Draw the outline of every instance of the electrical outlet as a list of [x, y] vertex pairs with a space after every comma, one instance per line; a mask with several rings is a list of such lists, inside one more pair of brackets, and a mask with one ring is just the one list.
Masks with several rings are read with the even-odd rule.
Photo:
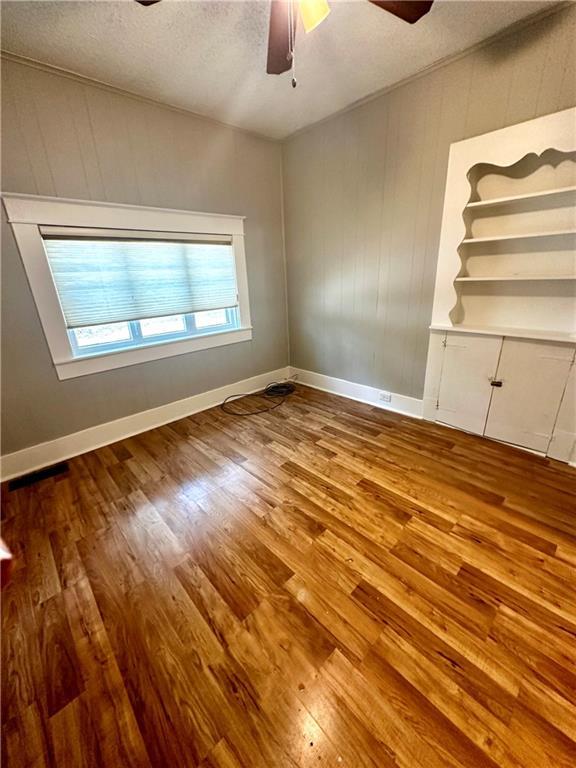
[[385, 402], [390, 403], [391, 401], [391, 392], [381, 391], [379, 394], [379, 399], [381, 402]]

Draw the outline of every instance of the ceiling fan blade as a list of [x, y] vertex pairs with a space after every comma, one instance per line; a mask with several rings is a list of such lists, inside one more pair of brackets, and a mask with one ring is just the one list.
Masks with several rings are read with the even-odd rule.
[[146, 7], [156, 4], [162, 0], [136, 0], [136, 2], [137, 2], [143, 6]]
[[412, 25], [431, 10], [433, 0], [374, 0], [368, 0], [372, 3], [380, 8], [389, 12]]
[[281, 74], [291, 68], [290, 51], [290, 4], [289, 0], [271, 0], [269, 34], [268, 43], [267, 66], [266, 70], [268, 74]]

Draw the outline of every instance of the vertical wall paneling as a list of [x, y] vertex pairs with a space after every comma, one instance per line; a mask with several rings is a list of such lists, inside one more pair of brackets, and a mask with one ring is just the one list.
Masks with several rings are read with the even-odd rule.
[[292, 366], [418, 398], [422, 397], [448, 155], [450, 143], [576, 105], [576, 7], [569, 7], [471, 52], [461, 58], [292, 137], [284, 146], [285, 215]]
[[245, 215], [247, 264], [254, 331], [252, 342], [193, 353], [61, 382], [57, 379], [10, 228], [3, 225], [2, 281], [3, 301], [2, 452], [8, 453], [286, 366], [288, 362], [282, 221], [281, 145], [203, 119], [7, 59], [3, 63], [3, 189], [7, 191], [221, 213]]
[[[3, 65], [2, 70], [4, 83], [3, 94], [6, 90], [13, 95], [13, 105], [8, 102], [3, 102], [3, 125], [9, 122], [16, 122], [19, 126], [23, 142], [26, 148], [31, 163], [35, 181], [35, 192], [41, 195], [53, 196], [57, 195], [52, 172], [48, 159], [44, 137], [40, 127], [40, 121], [33, 95], [29, 92], [28, 77], [31, 71], [24, 67], [14, 67]], [[2, 171], [3, 179], [6, 174], [14, 179], [14, 183], [20, 187], [22, 183], [18, 176], [18, 167], [14, 165], [18, 152], [17, 148], [12, 149], [10, 145], [3, 143], [3, 160]], [[3, 134], [3, 142], [8, 142], [11, 137]], [[25, 192], [30, 190], [20, 188], [12, 191]], [[12, 105], [12, 112], [8, 111]]]

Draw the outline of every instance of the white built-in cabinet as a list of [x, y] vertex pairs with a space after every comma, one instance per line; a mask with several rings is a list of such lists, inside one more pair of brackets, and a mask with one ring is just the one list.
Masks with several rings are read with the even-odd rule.
[[[548, 453], [563, 401], [566, 407], [576, 399], [572, 372], [576, 351], [573, 345], [509, 337], [444, 332], [440, 334], [438, 387], [433, 412], [436, 421], [471, 432], [543, 453]], [[556, 457], [566, 460], [570, 459], [570, 444], [567, 440], [564, 449]], [[570, 429], [567, 417], [565, 426]]]
[[424, 401], [424, 418], [576, 463], [576, 377], [574, 370], [576, 343], [576, 109], [567, 110], [451, 145], [436, 281]]

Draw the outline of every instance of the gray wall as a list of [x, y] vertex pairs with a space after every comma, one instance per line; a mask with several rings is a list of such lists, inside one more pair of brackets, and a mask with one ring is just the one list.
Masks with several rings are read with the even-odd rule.
[[246, 215], [246, 248], [253, 328], [253, 341], [180, 356], [60, 382], [57, 378], [10, 228], [3, 225], [2, 281], [3, 331], [2, 362], [2, 450], [3, 454], [271, 370], [288, 364], [281, 196], [281, 146], [205, 120], [12, 62], [3, 62], [3, 190], [36, 194]]
[[450, 143], [576, 105], [576, 7], [571, 7], [510, 35], [294, 137], [284, 146], [284, 179], [291, 361], [294, 366], [415, 397], [422, 397], [446, 170]]

